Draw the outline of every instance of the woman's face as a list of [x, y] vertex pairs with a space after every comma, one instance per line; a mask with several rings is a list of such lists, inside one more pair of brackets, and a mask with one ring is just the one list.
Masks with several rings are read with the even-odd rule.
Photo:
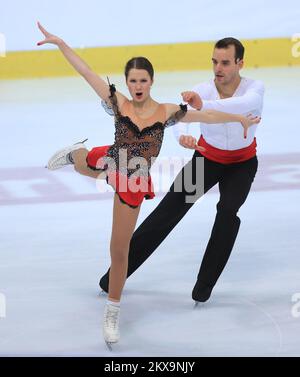
[[150, 92], [153, 81], [147, 71], [143, 69], [137, 69], [133, 68], [129, 71], [128, 75], [126, 83], [127, 83], [128, 89], [134, 101], [139, 102], [143, 102], [150, 96]]

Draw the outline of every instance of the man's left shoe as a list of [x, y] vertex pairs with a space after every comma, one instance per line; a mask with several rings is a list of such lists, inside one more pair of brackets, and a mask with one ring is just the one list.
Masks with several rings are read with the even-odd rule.
[[192, 292], [192, 297], [194, 301], [201, 302], [205, 302], [210, 298], [212, 291], [213, 287], [207, 285], [198, 280], [197, 281]]
[[106, 274], [102, 276], [99, 282], [99, 285], [102, 290], [107, 293], [108, 293], [109, 281], [109, 272], [106, 273]]

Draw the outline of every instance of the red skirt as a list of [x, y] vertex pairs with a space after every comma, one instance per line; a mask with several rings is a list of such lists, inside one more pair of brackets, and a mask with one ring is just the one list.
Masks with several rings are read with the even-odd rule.
[[112, 186], [122, 202], [133, 208], [137, 208], [142, 203], [143, 199], [153, 199], [155, 196], [151, 176], [132, 176], [128, 178], [128, 176], [117, 171], [108, 169], [108, 167], [105, 161], [104, 157], [106, 157], [108, 151], [111, 146], [109, 144], [108, 146], [94, 147], [88, 154], [86, 159], [88, 167], [94, 170], [106, 171], [107, 175], [106, 181], [111, 186]]

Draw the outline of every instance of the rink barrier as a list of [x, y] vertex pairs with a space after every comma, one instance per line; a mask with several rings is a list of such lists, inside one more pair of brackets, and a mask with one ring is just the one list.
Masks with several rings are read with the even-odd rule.
[[[195, 43], [185, 43], [150, 45], [121, 46], [109, 47], [86, 48], [74, 49], [98, 74], [110, 73], [122, 73], [126, 62], [134, 56], [147, 56], [152, 62], [156, 71], [188, 71], [212, 69], [211, 56], [214, 45], [214, 42], [199, 42]], [[42, 47], [37, 48], [33, 51], [23, 51], [7, 52], [5, 57], [0, 58], [0, 79], [14, 79], [71, 76], [77, 75], [73, 68], [67, 63], [58, 49], [48, 50]], [[293, 38], [274, 38], [271, 39], [241, 40], [246, 47], [245, 62], [245, 68], [277, 67], [284, 66], [300, 66], [300, 58], [293, 51], [297, 45]]]

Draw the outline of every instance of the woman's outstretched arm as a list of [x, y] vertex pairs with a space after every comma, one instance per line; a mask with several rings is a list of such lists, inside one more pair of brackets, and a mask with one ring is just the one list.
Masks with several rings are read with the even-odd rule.
[[[60, 38], [50, 33], [38, 22], [38, 27], [45, 37], [45, 39], [37, 43], [38, 46], [49, 43], [57, 46], [60, 50], [66, 59], [73, 67], [89, 84], [93, 88], [100, 98], [107, 102], [109, 99], [110, 93], [108, 84], [100, 77], [86, 64], [84, 60], [80, 57]], [[119, 104], [121, 106], [126, 97], [121, 94], [122, 93], [116, 92]]]
[[244, 138], [248, 137], [247, 136], [247, 132], [249, 127], [260, 122], [261, 118], [259, 117], [250, 115], [246, 116], [238, 114], [233, 114], [221, 112], [213, 110], [202, 111], [190, 110], [185, 114], [181, 121], [189, 123], [192, 122], [200, 122], [209, 124], [226, 123], [236, 122], [241, 123], [244, 129]]
[[[247, 135], [248, 128], [254, 124], [258, 124], [262, 118], [258, 117], [255, 117], [250, 114], [246, 116], [238, 114], [233, 114], [211, 110], [202, 111], [192, 110], [188, 110], [183, 118], [180, 119], [180, 122], [188, 123], [197, 122], [205, 123], [209, 124], [226, 123], [230, 123], [235, 122], [239, 123], [243, 126], [244, 130], [244, 139]], [[166, 104], [167, 116], [168, 117], [173, 113], [179, 110], [179, 106], [172, 104]]]

